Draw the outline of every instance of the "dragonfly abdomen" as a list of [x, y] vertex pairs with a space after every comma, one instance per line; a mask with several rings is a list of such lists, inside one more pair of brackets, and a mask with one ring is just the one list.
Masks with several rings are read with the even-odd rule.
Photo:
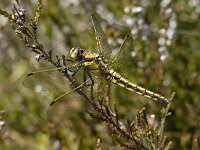
[[126, 79], [124, 78], [118, 73], [112, 69], [111, 70], [110, 69], [106, 75], [107, 80], [113, 83], [125, 88], [138, 94], [154, 100], [157, 101], [167, 103], [169, 103], [168, 99], [160, 95], [145, 89], [135, 84], [130, 82]]

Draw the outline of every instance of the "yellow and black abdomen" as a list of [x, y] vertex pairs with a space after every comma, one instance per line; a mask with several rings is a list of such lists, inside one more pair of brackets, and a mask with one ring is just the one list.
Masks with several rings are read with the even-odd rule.
[[112, 69], [111, 69], [107, 71], [105, 75], [106, 75], [106, 79], [110, 82], [111, 82], [125, 88], [138, 94], [154, 100], [157, 101], [167, 103], [169, 103], [168, 99], [160, 95], [145, 89], [135, 84], [130, 82], [126, 79], [124, 78], [118, 73]]

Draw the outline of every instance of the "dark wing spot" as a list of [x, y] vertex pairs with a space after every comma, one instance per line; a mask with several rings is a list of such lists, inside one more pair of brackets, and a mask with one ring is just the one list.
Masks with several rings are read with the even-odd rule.
[[56, 101], [52, 101], [50, 104], [51, 107], [55, 102]]
[[29, 76], [33, 75], [33, 73], [29, 73], [29, 74], [26, 75]]

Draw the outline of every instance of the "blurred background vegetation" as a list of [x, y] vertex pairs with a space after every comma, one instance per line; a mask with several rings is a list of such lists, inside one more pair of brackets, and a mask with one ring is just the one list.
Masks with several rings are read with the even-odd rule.
[[[173, 149], [191, 149], [195, 150], [200, 148], [200, 74], [200, 65], [199, 61], [200, 57], [200, 36], [199, 32], [200, 28], [200, 0], [178, 0], [174, 1], [170, 0], [125, 0], [121, 1], [109, 0], [52, 0], [43, 2], [43, 11], [38, 28], [38, 35], [40, 42], [44, 45], [46, 49], [52, 49], [58, 54], [67, 54], [72, 47], [80, 45], [87, 49], [96, 50], [96, 43], [94, 33], [90, 19], [90, 13], [95, 12], [107, 36], [113, 51], [117, 50], [126, 35], [131, 33], [133, 38], [134, 46], [131, 52], [132, 61], [131, 62], [132, 67], [128, 68], [124, 64], [124, 69], [130, 80], [148, 89], [169, 97], [174, 90], [176, 94], [170, 109], [171, 115], [167, 119], [165, 125], [165, 134], [168, 140], [173, 142]], [[84, 110], [84, 106], [79, 95], [72, 93], [67, 96], [48, 113], [47, 112], [51, 100], [59, 96], [60, 92], [55, 91], [38, 93], [23, 86], [22, 81], [24, 76], [29, 72], [41, 69], [51, 68], [51, 65], [39, 63], [35, 60], [35, 56], [16, 36], [9, 25], [8, 19], [0, 15], [0, 108], [1, 112], [0, 123], [0, 149], [8, 150], [13, 149], [19, 150], [26, 149], [34, 150], [67, 149], [73, 150], [78, 149], [95, 149], [97, 137], [101, 138], [105, 146], [110, 149], [118, 149], [117, 144], [110, 136], [110, 132], [104, 124], [90, 117]], [[117, 102], [119, 108], [119, 112], [122, 118], [134, 120], [137, 110], [146, 107], [147, 114], [150, 116], [155, 115], [155, 120], [159, 121], [162, 104], [156, 103], [148, 100], [124, 89], [113, 85], [112, 88], [112, 100]], [[36, 8], [36, 1], [29, 0], [21, 2], [27, 13], [31, 17]], [[12, 6], [12, 1], [5, 0], [1, 0], [0, 4], [0, 8], [11, 12]], [[49, 82], [48, 78], [43, 80]]]

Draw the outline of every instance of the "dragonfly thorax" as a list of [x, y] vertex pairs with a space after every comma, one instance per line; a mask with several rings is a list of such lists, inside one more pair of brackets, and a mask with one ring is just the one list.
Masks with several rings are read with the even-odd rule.
[[80, 47], [73, 47], [70, 51], [70, 56], [73, 60], [78, 61], [82, 61], [84, 57], [85, 50]]

